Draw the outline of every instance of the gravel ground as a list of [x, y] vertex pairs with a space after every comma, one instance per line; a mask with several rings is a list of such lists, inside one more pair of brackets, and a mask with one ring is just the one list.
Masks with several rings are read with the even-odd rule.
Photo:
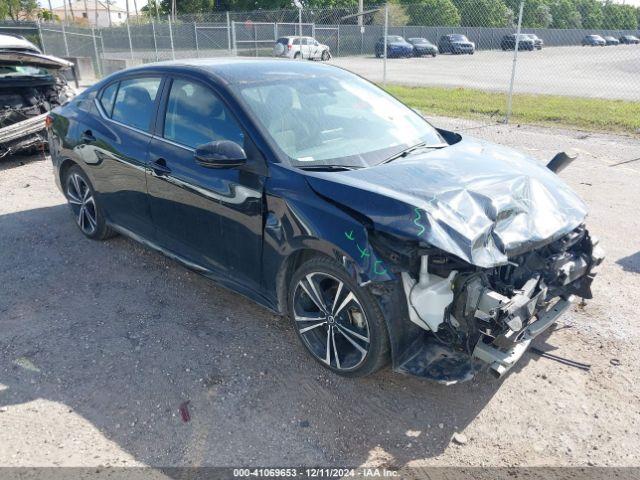
[[[103, 466], [362, 465], [395, 467], [461, 465], [489, 466], [640, 465], [640, 385], [637, 381], [640, 363], [637, 306], [640, 302], [640, 221], [638, 216], [640, 161], [614, 165], [640, 157], [640, 142], [631, 138], [515, 126], [474, 129], [473, 123], [435, 118], [437, 124], [466, 129], [476, 135], [523, 148], [541, 160], [566, 147], [580, 148], [582, 158], [561, 174], [591, 205], [589, 228], [601, 238], [609, 255], [594, 285], [595, 300], [572, 310], [551, 334], [536, 340], [537, 347], [593, 366], [589, 373], [527, 353], [517, 368], [499, 382], [484, 374], [466, 384], [444, 387], [384, 370], [367, 379], [348, 380], [326, 372], [304, 352], [288, 323], [247, 300], [120, 236], [104, 243], [86, 240], [75, 226], [62, 197], [53, 184], [51, 163], [43, 156], [4, 159], [0, 169], [0, 466]], [[180, 406], [191, 415], [185, 423]]]

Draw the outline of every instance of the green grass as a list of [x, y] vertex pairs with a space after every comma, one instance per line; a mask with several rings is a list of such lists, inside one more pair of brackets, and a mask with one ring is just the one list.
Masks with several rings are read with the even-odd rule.
[[[511, 123], [551, 125], [576, 128], [594, 131], [610, 131], [636, 134], [640, 133], [640, 102], [547, 95], [521, 94], [514, 94]], [[486, 119], [491, 116], [497, 121], [504, 118], [506, 109], [506, 93], [488, 92], [474, 89], [435, 87], [412, 87], [396, 85], [388, 85], [385, 89], [411, 107], [420, 110], [423, 114], [478, 119]]]

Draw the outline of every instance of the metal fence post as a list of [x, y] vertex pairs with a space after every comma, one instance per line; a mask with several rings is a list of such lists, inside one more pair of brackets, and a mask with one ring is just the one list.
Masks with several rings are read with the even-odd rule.
[[100, 30], [100, 37], [101, 53], [100, 57], [101, 65], [101, 70], [104, 76], [105, 73], [104, 62], [104, 51], [105, 53], [104, 44], [102, 30]]
[[42, 49], [43, 54], [46, 54], [46, 50], [43, 39], [42, 33], [41, 24], [39, 19], [37, 19], [37, 26], [40, 44]]
[[157, 61], [159, 61], [158, 51], [157, 44], [156, 34], [155, 27], [155, 23], [153, 20], [151, 21], [153, 40], [155, 55], [156, 62]]
[[172, 16], [168, 15], [168, 22], [169, 28], [170, 42], [172, 57], [173, 60], [175, 60], [175, 51], [174, 47], [173, 34], [171, 22], [171, 17]]
[[303, 59], [303, 55], [302, 34], [302, 6], [301, 3], [298, 9], [298, 14], [299, 36], [299, 40], [300, 54], [299, 59], [301, 60]]
[[134, 56], [133, 51], [132, 41], [131, 37], [129, 21], [127, 17], [126, 23], [128, 38], [130, 50], [130, 56], [133, 61]]
[[518, 51], [519, 47], [519, 40], [521, 32], [522, 17], [523, 15], [524, 0], [520, 2], [517, 32], [515, 44], [513, 63], [509, 89], [507, 101], [507, 109], [505, 119], [505, 123], [508, 124], [512, 111], [512, 99], [515, 77]]
[[63, 21], [62, 26], [62, 31], [63, 39], [65, 50], [65, 56], [69, 57], [69, 48], [66, 33], [65, 24]]
[[195, 43], [196, 53], [196, 57], [199, 58], [199, 54], [198, 37], [197, 25], [195, 21], [194, 23], [194, 31]]
[[340, 57], [340, 24], [338, 24], [337, 29], [336, 51], [336, 56]]
[[384, 17], [384, 22], [383, 45], [383, 85], [386, 86], [387, 72], [387, 47], [388, 25], [388, 4], [385, 4]]
[[100, 63], [98, 50], [96, 38], [95, 31], [94, 27], [91, 27], [91, 33], [93, 41], [94, 50], [96, 62], [96, 68], [99, 79], [100, 77], [101, 79], [102, 75]]
[[232, 55], [237, 56], [236, 34], [235, 29], [235, 21], [232, 21], [231, 24], [232, 47]]
[[229, 51], [232, 51], [231, 36], [231, 25], [229, 11], [226, 11], [227, 34], [228, 48]]

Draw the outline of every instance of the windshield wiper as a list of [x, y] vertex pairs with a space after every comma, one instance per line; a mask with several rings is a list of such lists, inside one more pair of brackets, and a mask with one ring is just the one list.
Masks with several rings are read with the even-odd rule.
[[331, 164], [329, 165], [296, 165], [296, 167], [304, 170], [319, 171], [346, 171], [359, 169], [364, 167], [359, 166], [349, 165], [343, 165]]
[[378, 164], [383, 164], [391, 162], [399, 158], [403, 158], [407, 156], [416, 150], [425, 148], [426, 149], [437, 149], [442, 148], [447, 146], [448, 144], [445, 143], [433, 145], [427, 145], [425, 141], [420, 143], [412, 146], [400, 152], [395, 154], [381, 162]]

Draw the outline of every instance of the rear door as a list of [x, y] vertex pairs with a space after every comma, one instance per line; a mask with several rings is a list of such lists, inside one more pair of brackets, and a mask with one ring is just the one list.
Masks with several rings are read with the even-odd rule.
[[[156, 128], [156, 137], [151, 141], [148, 186], [152, 218], [156, 229], [156, 237], [161, 246], [200, 268], [240, 285], [247, 285], [254, 290], [260, 290], [262, 235], [262, 194], [264, 178], [264, 161], [222, 98], [209, 86], [196, 79], [175, 76], [167, 84], [163, 97], [161, 113]], [[231, 140], [241, 145], [247, 151], [248, 163], [242, 167], [226, 169], [207, 168], [198, 164], [193, 156], [196, 146], [218, 140]]]
[[152, 238], [153, 232], [147, 195], [145, 170], [148, 159], [148, 149], [151, 139], [151, 126], [157, 110], [162, 77], [158, 75], [151, 75], [115, 81], [104, 87], [99, 94], [97, 105], [98, 115], [94, 116], [95, 120], [84, 124], [79, 134], [87, 152], [85, 162], [89, 164], [88, 170], [108, 220], [120, 227], [148, 239]]

